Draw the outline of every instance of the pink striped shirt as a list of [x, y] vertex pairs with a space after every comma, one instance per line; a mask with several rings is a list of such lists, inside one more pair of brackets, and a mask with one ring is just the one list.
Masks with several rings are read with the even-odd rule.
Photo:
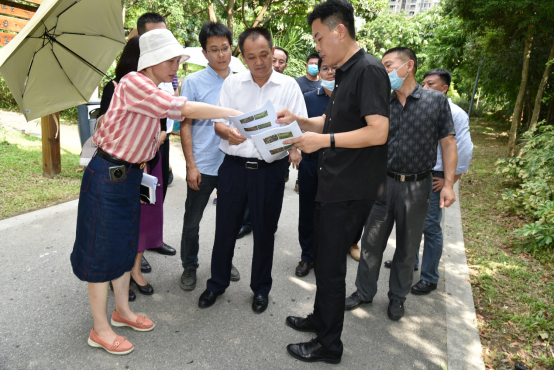
[[185, 120], [181, 115], [181, 109], [188, 99], [184, 97], [177, 97], [158, 88], [150, 79], [138, 72], [131, 72], [122, 78], [115, 90], [110, 106], [104, 117], [102, 125], [93, 136], [93, 143], [107, 153], [115, 157], [131, 163], [141, 163], [152, 159], [158, 150], [158, 141], [160, 133], [160, 127], [159, 120], [166, 117], [178, 121]]

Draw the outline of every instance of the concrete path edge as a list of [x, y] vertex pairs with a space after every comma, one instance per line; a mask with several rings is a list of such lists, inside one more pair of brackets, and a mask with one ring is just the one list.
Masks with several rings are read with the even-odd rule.
[[485, 369], [485, 365], [483, 360], [481, 343], [478, 331], [472, 290], [469, 278], [469, 273], [463, 236], [458, 184], [455, 184], [455, 192], [458, 200], [443, 213], [443, 228], [444, 238], [443, 261], [445, 268], [446, 312], [448, 370], [464, 370]]

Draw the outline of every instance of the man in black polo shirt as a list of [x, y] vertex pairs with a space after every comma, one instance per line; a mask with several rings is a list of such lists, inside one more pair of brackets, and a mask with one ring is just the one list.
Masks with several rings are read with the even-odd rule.
[[290, 123], [296, 120], [302, 129], [308, 131], [300, 138], [288, 140], [305, 153], [312, 153], [320, 149], [316, 206], [314, 221], [314, 265], [317, 288], [313, 313], [307, 317], [287, 317], [286, 323], [296, 330], [317, 333], [317, 337], [310, 342], [287, 345], [287, 350], [293, 357], [306, 362], [324, 361], [331, 363], [340, 363], [343, 347], [340, 337], [343, 326], [345, 293], [346, 255], [359, 230], [363, 227], [374, 201], [378, 200], [384, 202], [386, 197], [386, 170], [390, 83], [385, 69], [375, 57], [360, 49], [355, 38], [353, 6], [348, 1], [330, 0], [316, 6], [308, 18], [320, 56], [327, 65], [339, 65], [335, 77], [335, 85], [325, 116], [313, 118], [298, 117], [285, 110], [278, 113], [278, 123]]
[[346, 309], [351, 310], [365, 303], [371, 303], [377, 291], [377, 283], [384, 250], [393, 227], [396, 222], [396, 248], [391, 267], [388, 297], [390, 302], [387, 313], [390, 320], [400, 320], [404, 314], [404, 303], [412, 285], [415, 259], [420, 244], [432, 190], [432, 180], [431, 171], [435, 165], [437, 157], [437, 141], [441, 147], [445, 181], [440, 196], [440, 208], [449, 207], [455, 200], [453, 188], [457, 159], [456, 143], [454, 137], [455, 132], [450, 109], [446, 96], [438, 91], [422, 89], [415, 79], [417, 60], [415, 53], [410, 48], [398, 47], [385, 52], [382, 61], [389, 75], [393, 92], [390, 99], [390, 124], [387, 172], [387, 195], [386, 202], [376, 201], [367, 221], [362, 239], [362, 255], [358, 269], [356, 283], [357, 290], [346, 301]]

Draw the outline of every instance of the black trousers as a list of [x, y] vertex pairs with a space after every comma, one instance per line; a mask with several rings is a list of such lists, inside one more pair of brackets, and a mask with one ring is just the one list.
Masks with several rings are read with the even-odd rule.
[[314, 269], [316, 277], [316, 296], [314, 306], [314, 313], [309, 317], [318, 328], [317, 340], [324, 348], [342, 356], [343, 346], [340, 338], [343, 328], [346, 290], [345, 285], [345, 280], [347, 269], [347, 254], [354, 240], [365, 223], [373, 205], [373, 200], [358, 200], [329, 203], [316, 202], [314, 225]]
[[316, 198], [318, 183], [318, 158], [310, 155], [306, 153], [302, 153], [302, 160], [300, 163], [298, 173], [299, 199], [299, 210], [298, 237], [300, 246], [302, 250], [301, 256], [301, 260], [305, 262], [313, 262], [314, 224], [314, 214], [316, 206]]
[[170, 134], [168, 134], [166, 139], [160, 147], [161, 161], [162, 168], [163, 188], [163, 199], [165, 200], [166, 195], [168, 186], [169, 172], [169, 166], [170, 166], [169, 162], [170, 140], [169, 141]]
[[358, 291], [363, 300], [372, 300], [377, 292], [377, 284], [382, 263], [383, 254], [387, 246], [388, 240], [394, 226], [396, 227], [396, 247], [390, 271], [388, 298], [404, 302], [412, 287], [415, 259], [418, 252], [429, 207], [429, 203], [432, 192], [432, 177], [430, 176], [420, 181], [410, 182], [399, 182], [387, 176], [387, 198], [386, 203], [376, 202], [367, 221], [362, 240], [361, 257], [357, 272], [356, 285]]
[[267, 167], [256, 169], [249, 169], [233, 160], [231, 156], [226, 156], [218, 172], [218, 201], [216, 211], [216, 230], [211, 262], [211, 277], [207, 283], [207, 289], [215, 293], [223, 293], [230, 283], [230, 276], [231, 266], [237, 235], [241, 227], [246, 206], [248, 205], [252, 223], [254, 244], [250, 286], [254, 294], [268, 295], [272, 286], [272, 279], [271, 275], [274, 249], [274, 236], [281, 212], [284, 192], [284, 178], [285, 174], [283, 162], [285, 158]]

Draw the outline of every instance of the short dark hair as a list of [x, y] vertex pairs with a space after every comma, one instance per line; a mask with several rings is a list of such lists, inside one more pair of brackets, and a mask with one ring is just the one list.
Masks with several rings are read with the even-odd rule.
[[139, 40], [140, 36], [136, 36], [128, 40], [125, 46], [115, 69], [115, 78], [120, 79], [128, 73], [137, 71], [138, 67], [138, 63], [140, 56], [140, 51]]
[[309, 60], [314, 59], [318, 59], [320, 58], [319, 53], [312, 53], [308, 55], [306, 59], [306, 63], [310, 62], [309, 61]]
[[343, 24], [346, 28], [350, 36], [355, 40], [356, 38], [355, 26], [354, 11], [352, 4], [348, 1], [342, 0], [329, 0], [316, 6], [312, 12], [307, 16], [308, 24], [311, 26], [316, 19], [320, 19], [323, 24], [331, 30], [335, 29], [339, 24]]
[[146, 24], [149, 23], [162, 23], [166, 24], [165, 18], [159, 14], [154, 12], [150, 12], [142, 15], [137, 21], [137, 30], [140, 36], [146, 32]]
[[279, 46], [275, 46], [275, 49], [280, 50], [284, 52], [286, 56], [286, 61], [288, 64], [289, 56], [289, 55], [287, 51], [283, 48]]
[[232, 34], [228, 27], [219, 22], [206, 21], [203, 25], [199, 35], [199, 39], [202, 49], [206, 50], [208, 38], [213, 37], [226, 37], [229, 42], [229, 46], [233, 46], [233, 41]]
[[252, 28], [248, 28], [241, 33], [238, 40], [240, 51], [244, 55], [243, 45], [246, 39], [249, 38], [255, 40], [260, 36], [264, 37], [268, 42], [270, 50], [273, 46], [272, 37], [270, 31], [262, 27], [256, 27]]
[[320, 58], [319, 56], [318, 63], [318, 69], [320, 69], [321, 71], [322, 60], [321, 56]]
[[414, 75], [417, 71], [417, 67], [418, 63], [417, 61], [417, 57], [415, 53], [412, 49], [405, 47], [396, 47], [388, 50], [384, 53], [382, 58], [384, 59], [385, 56], [392, 53], [396, 53], [405, 58], [406, 59], [415, 61], [414, 62], [414, 69], [413, 67]]
[[435, 75], [439, 76], [441, 80], [444, 85], [448, 85], [450, 88], [452, 77], [449, 71], [444, 69], [433, 69], [426, 72], [423, 78], [425, 79], [426, 77]]

